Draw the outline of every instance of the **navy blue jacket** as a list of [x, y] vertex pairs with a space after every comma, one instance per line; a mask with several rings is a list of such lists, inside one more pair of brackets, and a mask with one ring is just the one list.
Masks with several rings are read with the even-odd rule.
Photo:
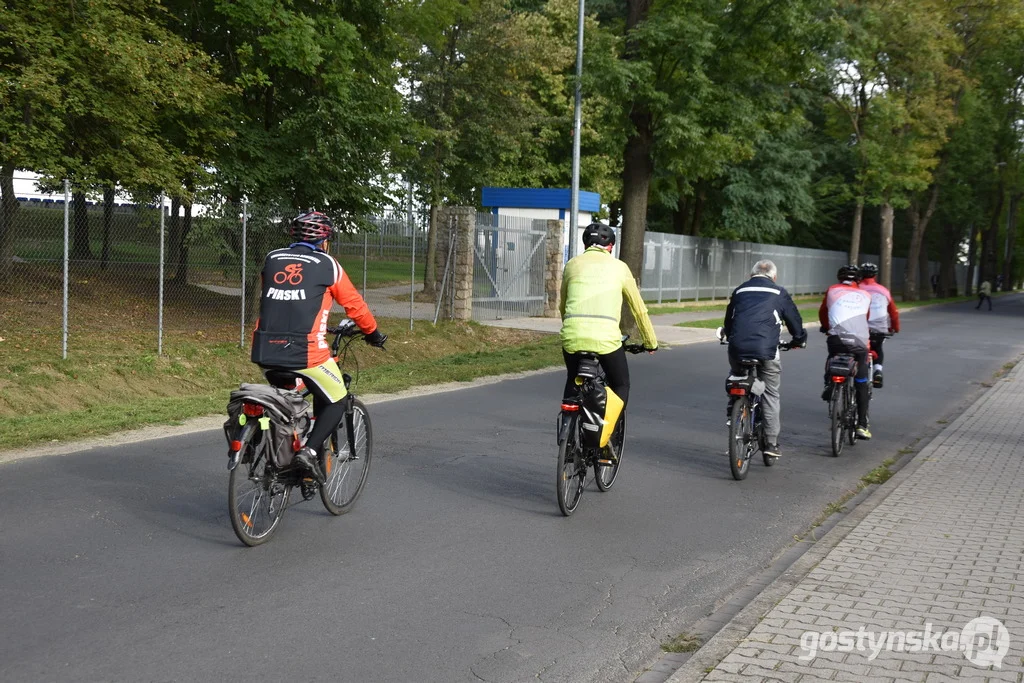
[[785, 324], [795, 343], [799, 344], [806, 339], [801, 316], [790, 296], [785, 289], [766, 276], [755, 276], [734, 290], [727, 308], [724, 323], [724, 332], [729, 342], [729, 353], [733, 358], [766, 360], [777, 358], [782, 324]]

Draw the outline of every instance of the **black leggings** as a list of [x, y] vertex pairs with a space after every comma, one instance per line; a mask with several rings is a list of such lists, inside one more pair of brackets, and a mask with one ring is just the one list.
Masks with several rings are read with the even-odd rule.
[[[621, 347], [615, 351], [607, 354], [596, 355], [600, 364], [605, 373], [607, 386], [617, 395], [621, 398], [624, 404], [628, 402], [630, 383], [628, 367], [624, 348]], [[567, 377], [563, 394], [564, 398], [571, 398], [576, 395], [575, 378], [578, 370], [579, 358], [576, 354], [570, 354], [563, 349], [563, 356], [567, 370]]]
[[[341, 423], [345, 413], [345, 399], [333, 403], [313, 381], [305, 381], [304, 386], [310, 390], [313, 398], [313, 413], [316, 418], [314, 425], [305, 444], [319, 454], [322, 450], [325, 442]], [[274, 386], [281, 388], [294, 388], [296, 379], [302, 376], [286, 370], [265, 369], [265, 374], [269, 383]]]
[[870, 335], [870, 348], [875, 351], [877, 358], [876, 365], [882, 365], [884, 356], [883, 351], [883, 344], [886, 338], [883, 333], [873, 332]]

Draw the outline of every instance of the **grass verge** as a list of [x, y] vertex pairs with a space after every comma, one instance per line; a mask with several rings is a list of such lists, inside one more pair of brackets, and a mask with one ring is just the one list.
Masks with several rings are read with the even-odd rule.
[[664, 652], [675, 653], [695, 652], [703, 645], [702, 640], [700, 636], [685, 632], [671, 638], [665, 642], [661, 644], [661, 648]]

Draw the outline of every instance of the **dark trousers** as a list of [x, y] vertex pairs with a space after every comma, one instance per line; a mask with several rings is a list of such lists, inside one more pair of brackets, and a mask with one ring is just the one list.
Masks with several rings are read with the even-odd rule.
[[978, 303], [975, 310], [980, 309], [981, 305], [987, 300], [988, 306], [988, 310], [992, 310], [992, 300], [990, 296], [979, 292], [979, 298]]
[[[868, 383], [869, 363], [868, 350], [864, 348], [847, 346], [836, 336], [830, 335], [827, 340], [827, 345], [829, 356], [844, 354], [852, 355], [855, 359], [857, 364], [857, 370], [854, 383], [857, 399], [858, 425], [868, 427], [870, 392]], [[825, 379], [826, 384], [831, 381], [831, 377], [826, 374]]]
[[870, 332], [870, 346], [873, 351], [875, 351], [877, 358], [876, 365], [882, 365], [884, 356], [883, 351], [883, 344], [885, 340], [885, 334], [878, 332]]
[[[629, 372], [624, 348], [621, 347], [615, 351], [607, 354], [596, 355], [600, 364], [606, 375], [605, 380], [607, 386], [622, 399], [623, 403], [627, 403], [630, 386]], [[563, 356], [567, 371], [567, 377], [563, 394], [564, 398], [571, 398], [575, 396], [576, 392], [575, 378], [578, 371], [579, 357], [575, 354], [567, 353], [563, 348]]]

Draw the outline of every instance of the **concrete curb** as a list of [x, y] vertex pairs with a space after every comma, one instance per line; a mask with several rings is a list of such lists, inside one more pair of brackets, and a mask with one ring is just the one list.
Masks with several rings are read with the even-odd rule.
[[[713, 636], [673, 673], [667, 678], [657, 679], [671, 683], [695, 683], [704, 679], [708, 672], [737, 647], [778, 602], [790, 593], [831, 551], [902, 483], [913, 475], [956, 429], [960, 428], [990, 397], [996, 387], [994, 383], [978, 396], [919, 451], [903, 462], [897, 462], [898, 471], [884, 484], [868, 486], [845, 505], [851, 509], [817, 540], [810, 543], [802, 541], [792, 546], [772, 564], [784, 566], [773, 580], [769, 578], [765, 584], [755, 581], [741, 589], [725, 606], [697, 624], [693, 630], [698, 633], [714, 632]], [[1019, 356], [1014, 360], [1015, 368], [996, 382], [1013, 381], [1024, 369]], [[731, 603], [750, 601], [729, 619], [723, 618], [719, 613], [726, 610]], [[643, 681], [643, 675], [637, 681]]]

